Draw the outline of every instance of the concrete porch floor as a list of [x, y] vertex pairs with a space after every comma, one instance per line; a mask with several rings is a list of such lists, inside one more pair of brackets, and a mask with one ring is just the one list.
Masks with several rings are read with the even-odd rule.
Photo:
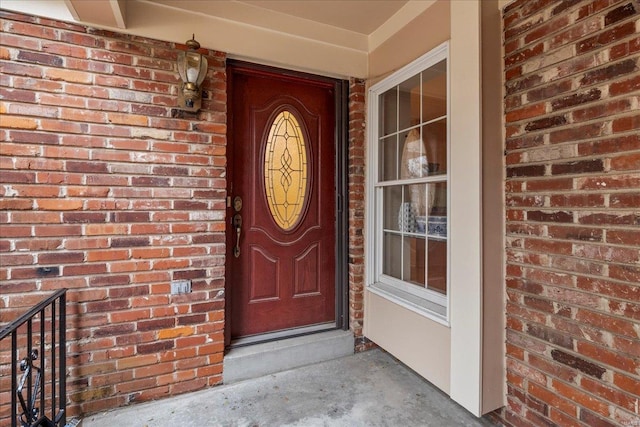
[[135, 405], [89, 416], [83, 420], [82, 427], [160, 427], [231, 426], [235, 427], [296, 426], [404, 426], [486, 426], [494, 425], [485, 420], [476, 418], [451, 400], [443, 393], [385, 352], [378, 349], [229, 385], [224, 385], [163, 400]]

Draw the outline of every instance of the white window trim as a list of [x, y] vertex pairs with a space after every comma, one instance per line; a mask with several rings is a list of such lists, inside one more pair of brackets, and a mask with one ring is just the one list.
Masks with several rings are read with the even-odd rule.
[[[386, 186], [401, 183], [397, 181], [378, 182], [379, 166], [379, 153], [377, 149], [379, 142], [379, 96], [388, 90], [445, 59], [447, 60], [447, 175], [440, 175], [416, 180], [421, 183], [447, 182], [447, 223], [451, 225], [451, 195], [450, 182], [451, 160], [451, 137], [450, 66], [449, 42], [445, 42], [371, 87], [368, 92], [368, 113], [367, 117], [369, 146], [368, 153], [366, 189], [367, 202], [366, 229], [368, 238], [365, 247], [366, 270], [365, 275], [368, 290], [403, 307], [443, 325], [450, 326], [449, 318], [451, 311], [451, 246], [449, 237], [447, 248], [447, 295], [444, 296], [428, 289], [422, 289], [400, 280], [382, 274], [382, 252], [377, 250], [381, 243], [381, 227], [380, 223], [382, 208], [382, 198], [376, 193]], [[412, 180], [401, 180], [404, 185]]]

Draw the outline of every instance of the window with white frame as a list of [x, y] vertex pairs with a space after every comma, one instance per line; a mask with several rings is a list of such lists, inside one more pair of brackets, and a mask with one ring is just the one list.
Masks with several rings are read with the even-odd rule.
[[448, 222], [449, 190], [448, 47], [445, 43], [372, 87], [369, 93], [369, 139], [370, 143], [368, 192], [370, 241], [368, 249], [369, 269], [369, 289], [446, 324], [448, 317], [449, 249], [447, 228]]

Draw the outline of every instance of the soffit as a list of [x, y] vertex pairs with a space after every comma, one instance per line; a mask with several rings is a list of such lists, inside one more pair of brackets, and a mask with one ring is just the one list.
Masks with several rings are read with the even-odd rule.
[[126, 3], [121, 0], [64, 0], [66, 6], [74, 19], [78, 21], [87, 22], [102, 26], [111, 27], [115, 27], [121, 29], [126, 28], [125, 17]]
[[179, 43], [184, 43], [193, 33], [203, 47], [227, 52], [230, 57], [338, 76], [366, 77], [368, 55], [437, 1], [434, 0], [158, 0], [2, 0], [2, 8], [141, 36]]
[[238, 2], [278, 12], [295, 17], [326, 24], [365, 35], [369, 35], [403, 7], [408, 2], [405, 0], [381, 0], [373, 1], [351, 0], [309, 0], [305, 1], [293, 0], [245, 0]]
[[[70, 16], [76, 22], [107, 28], [125, 29], [135, 35], [136, 29], [128, 19], [128, 9], [133, 9], [139, 13], [144, 10], [145, 19], [152, 23], [161, 6], [173, 9], [181, 15], [185, 12], [214, 20], [220, 19], [315, 41], [367, 52], [371, 50], [369, 38], [382, 28], [383, 37], [398, 30], [419, 11], [426, 8], [433, 1], [421, 0], [378, 0], [374, 1], [352, 0], [126, 0], [32, 0], [28, 2], [5, 0], [1, 7], [47, 17], [68, 20]], [[184, 26], [182, 22], [175, 25]]]

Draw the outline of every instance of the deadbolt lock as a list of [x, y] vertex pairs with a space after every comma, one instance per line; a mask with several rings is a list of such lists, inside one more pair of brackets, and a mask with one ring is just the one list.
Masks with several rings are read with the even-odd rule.
[[240, 196], [235, 196], [233, 200], [233, 207], [236, 212], [240, 212], [243, 204], [242, 199]]

